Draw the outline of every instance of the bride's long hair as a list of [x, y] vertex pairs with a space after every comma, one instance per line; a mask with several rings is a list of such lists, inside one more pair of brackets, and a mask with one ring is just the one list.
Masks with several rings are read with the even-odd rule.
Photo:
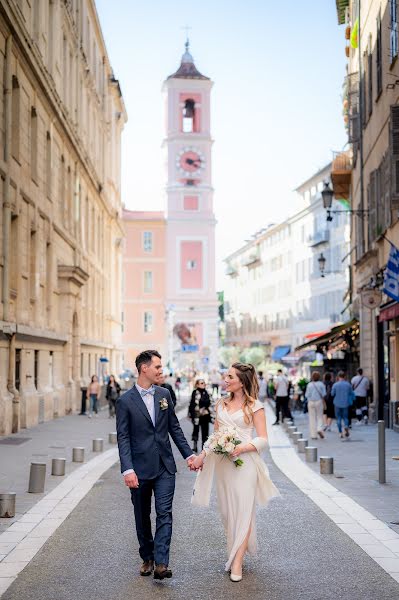
[[[251, 364], [237, 362], [231, 365], [235, 370], [239, 379], [243, 386], [244, 400], [243, 407], [244, 419], [247, 424], [251, 423], [253, 419], [253, 406], [258, 396], [259, 389], [259, 385], [255, 367]], [[234, 391], [230, 393], [231, 401], [234, 397]]]

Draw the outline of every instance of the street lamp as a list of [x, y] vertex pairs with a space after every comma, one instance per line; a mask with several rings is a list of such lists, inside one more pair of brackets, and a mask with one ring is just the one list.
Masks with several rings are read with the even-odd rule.
[[322, 252], [318, 258], [319, 268], [321, 276], [321, 277], [325, 277], [325, 273], [326, 259]]
[[324, 187], [321, 193], [322, 196], [323, 206], [327, 211], [327, 220], [328, 222], [333, 220], [332, 214], [341, 213], [347, 213], [356, 215], [362, 217], [369, 214], [369, 210], [363, 209], [353, 209], [331, 210], [334, 192], [331, 188], [328, 181], [324, 183]]

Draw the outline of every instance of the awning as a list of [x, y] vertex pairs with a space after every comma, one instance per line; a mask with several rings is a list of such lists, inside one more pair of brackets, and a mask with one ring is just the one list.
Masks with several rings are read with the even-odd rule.
[[330, 330], [323, 330], [316, 332], [307, 334], [303, 337], [308, 340], [312, 339], [317, 338], [326, 334], [329, 333]]
[[291, 346], [276, 346], [271, 356], [272, 360], [275, 361], [279, 361], [291, 351]]
[[379, 322], [382, 322], [395, 319], [395, 318], [399, 317], [399, 303], [395, 302], [395, 303], [389, 305], [384, 308], [381, 308], [380, 311], [379, 318]]
[[306, 348], [310, 346], [319, 346], [323, 345], [327, 346], [335, 342], [339, 338], [343, 336], [348, 331], [354, 330], [355, 334], [358, 329], [359, 323], [357, 319], [353, 319], [345, 323], [332, 328], [329, 332], [325, 334], [315, 338], [301, 345], [296, 348], [297, 351]]
[[297, 365], [301, 362], [312, 362], [316, 359], [316, 354], [314, 350], [303, 350], [305, 351], [297, 352], [293, 351], [289, 353], [285, 356], [281, 358], [281, 362], [285, 364]]

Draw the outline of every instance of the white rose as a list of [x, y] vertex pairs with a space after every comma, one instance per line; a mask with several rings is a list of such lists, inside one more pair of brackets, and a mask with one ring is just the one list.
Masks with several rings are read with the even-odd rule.
[[225, 447], [226, 452], [231, 453], [234, 451], [235, 447], [233, 443], [229, 442], [228, 442]]

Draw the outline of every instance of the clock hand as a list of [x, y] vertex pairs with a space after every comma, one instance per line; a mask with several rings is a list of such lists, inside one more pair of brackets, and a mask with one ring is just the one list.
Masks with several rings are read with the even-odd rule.
[[196, 159], [186, 158], [185, 162], [189, 165], [192, 166], [199, 167], [201, 163], [201, 161], [200, 159]]

